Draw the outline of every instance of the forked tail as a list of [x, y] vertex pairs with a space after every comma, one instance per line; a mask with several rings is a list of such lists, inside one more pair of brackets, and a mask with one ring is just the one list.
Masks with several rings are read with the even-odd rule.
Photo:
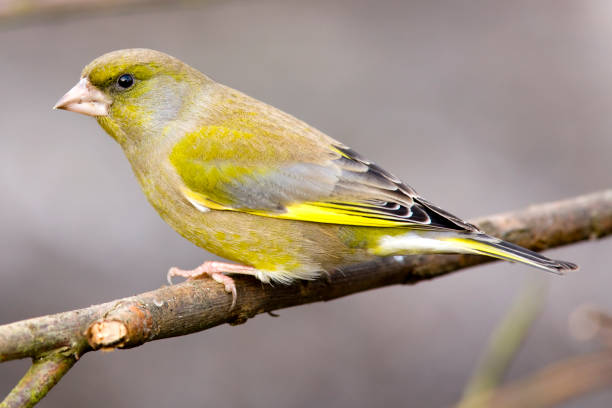
[[514, 244], [483, 234], [477, 233], [463, 236], [456, 236], [444, 238], [445, 241], [450, 241], [463, 247], [468, 252], [489, 256], [510, 261], [518, 262], [526, 264], [558, 274], [579, 269], [577, 265], [569, 262], [550, 259], [540, 254]]

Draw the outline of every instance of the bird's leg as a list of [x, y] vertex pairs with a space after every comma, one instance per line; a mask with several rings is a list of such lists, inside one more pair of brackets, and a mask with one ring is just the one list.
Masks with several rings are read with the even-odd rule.
[[237, 297], [237, 292], [234, 280], [229, 276], [224, 273], [236, 273], [257, 276], [257, 270], [249, 266], [213, 261], [207, 261], [196, 268], [192, 270], [183, 270], [176, 267], [171, 267], [167, 274], [167, 280], [172, 285], [172, 278], [176, 276], [184, 277], [189, 280], [200, 278], [204, 276], [209, 276], [217, 282], [224, 285], [225, 291], [232, 294], [232, 304], [230, 310], [235, 306]]

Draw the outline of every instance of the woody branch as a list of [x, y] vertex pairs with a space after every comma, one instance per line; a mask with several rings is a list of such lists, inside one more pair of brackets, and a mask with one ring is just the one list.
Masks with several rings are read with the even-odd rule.
[[[150, 341], [193, 333], [226, 323], [239, 324], [258, 314], [308, 303], [330, 300], [367, 290], [395, 284], [412, 284], [492, 260], [474, 255], [424, 255], [401, 258], [395, 257], [349, 267], [318, 281], [302, 281], [289, 286], [276, 286], [264, 285], [249, 277], [237, 277], [238, 303], [230, 310], [232, 299], [221, 286], [209, 279], [189, 281], [87, 308], [34, 318], [0, 326], [0, 362], [30, 357], [34, 362], [32, 368], [1, 404], [0, 408], [34, 406], [83, 354], [92, 350], [135, 347]], [[600, 238], [612, 234], [612, 189], [561, 201], [536, 205], [525, 209], [474, 220], [485, 232], [534, 250], [541, 250], [585, 240]]]

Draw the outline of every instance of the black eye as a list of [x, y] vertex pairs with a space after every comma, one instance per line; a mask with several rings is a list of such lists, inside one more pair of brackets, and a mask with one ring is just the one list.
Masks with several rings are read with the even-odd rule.
[[134, 81], [132, 75], [128, 74], [122, 74], [117, 80], [117, 84], [120, 88], [124, 88], [125, 89], [129, 88], [133, 85]]

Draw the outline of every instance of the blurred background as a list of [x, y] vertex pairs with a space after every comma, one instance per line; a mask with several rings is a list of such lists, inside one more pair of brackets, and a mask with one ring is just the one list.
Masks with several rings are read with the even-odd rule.
[[[121, 8], [52, 9], [28, 14], [24, 2], [0, 1], [0, 76], [3, 80], [0, 112], [0, 324], [86, 306], [154, 289], [164, 284], [169, 266], [190, 268], [214, 257], [174, 233], [147, 203], [119, 147], [90, 117], [50, 110], [56, 100], [77, 82], [82, 66], [103, 53], [120, 48], [149, 47], [172, 54], [216, 79], [303, 119], [395, 173], [431, 201], [465, 218], [497, 213], [611, 187], [612, 174], [612, 4], [608, 1], [280, 1], [135, 2]], [[237, 327], [224, 326], [190, 336], [153, 342], [133, 350], [87, 354], [38, 406], [45, 407], [86, 406], [347, 407], [394, 406], [443, 407], [458, 401], [489, 335], [527, 279], [537, 274], [549, 284], [543, 311], [512, 365], [507, 379], [517, 379], [560, 359], [589, 351], [595, 345], [574, 340], [568, 331], [568, 315], [581, 304], [590, 303], [612, 311], [611, 239], [564, 247], [546, 254], [581, 264], [582, 271], [561, 278], [525, 267], [497, 262], [415, 285], [376, 290], [335, 301], [282, 310], [278, 319], [263, 314]], [[28, 360], [0, 364], [0, 395], [6, 395], [29, 366]], [[611, 407], [612, 391], [601, 391], [568, 403], [564, 407]]]

